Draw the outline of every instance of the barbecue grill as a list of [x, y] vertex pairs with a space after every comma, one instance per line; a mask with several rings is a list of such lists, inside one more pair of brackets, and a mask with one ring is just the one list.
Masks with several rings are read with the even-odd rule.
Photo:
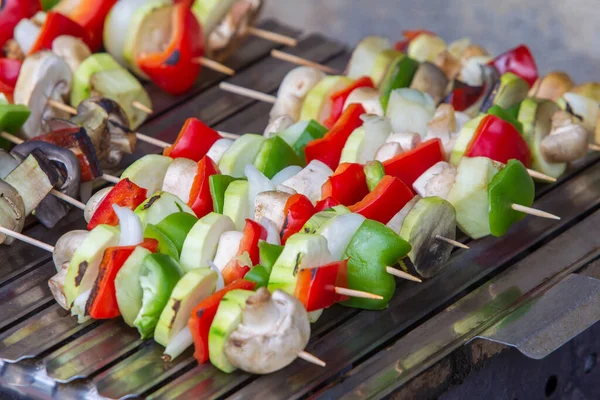
[[[1, 398], [79, 399], [145, 397], [152, 399], [249, 398], [352, 398], [381, 397], [391, 394], [424, 397], [440, 395], [430, 386], [446, 384], [460, 368], [438, 369], [458, 351], [486, 351], [489, 357], [511, 346], [532, 360], [545, 357], [600, 320], [600, 283], [594, 261], [600, 258], [600, 240], [596, 234], [600, 219], [600, 155], [592, 154], [574, 166], [555, 184], [538, 185], [535, 207], [560, 215], [561, 221], [527, 217], [502, 238], [489, 237], [469, 243], [470, 250], [457, 250], [441, 274], [421, 284], [401, 281], [388, 309], [381, 311], [363, 311], [336, 306], [326, 311], [314, 327], [308, 351], [328, 362], [324, 369], [299, 360], [275, 374], [258, 377], [239, 371], [226, 375], [209, 364], [198, 366], [189, 350], [170, 364], [160, 360], [164, 349], [152, 340], [140, 341], [137, 331], [126, 326], [120, 319], [79, 324], [55, 303], [46, 282], [56, 271], [49, 254], [21, 242], [0, 248], [0, 366]], [[172, 143], [185, 119], [194, 115], [219, 130], [237, 132], [262, 132], [268, 119], [269, 105], [221, 91], [216, 86], [223, 76], [204, 70], [202, 82], [183, 96], [171, 97], [148, 85], [155, 112], [141, 129], [143, 133]], [[252, 37], [228, 64], [239, 72], [229, 82], [273, 94], [291, 66], [268, 56], [275, 44]], [[349, 49], [322, 36], [307, 35], [289, 52], [342, 70], [350, 55]], [[80, 210], [74, 210], [50, 232], [32, 219], [23, 232], [52, 245], [64, 232], [86, 227]], [[299, 32], [269, 20], [262, 28], [297, 37]], [[140, 141], [130, 160], [157, 150]], [[415, 384], [415, 377], [432, 376], [432, 371], [441, 381], [424, 382], [426, 390]], [[488, 356], [470, 360], [470, 368]]]

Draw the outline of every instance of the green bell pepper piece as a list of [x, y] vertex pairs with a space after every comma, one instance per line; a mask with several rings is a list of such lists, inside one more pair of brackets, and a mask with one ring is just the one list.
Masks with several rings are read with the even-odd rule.
[[275, 174], [285, 168], [294, 165], [303, 166], [303, 162], [293, 149], [282, 138], [275, 136], [264, 141], [259, 150], [253, 163], [256, 168], [265, 175], [268, 179], [272, 179]]
[[411, 250], [411, 246], [390, 228], [376, 221], [366, 219], [362, 224], [351, 240], [343, 258], [348, 259], [348, 288], [373, 293], [382, 296], [383, 300], [376, 300], [357, 298], [352, 298], [342, 303], [346, 306], [365, 309], [376, 310], [385, 308], [394, 293], [396, 285], [394, 277], [385, 271], [387, 266], [393, 266]]
[[214, 212], [221, 214], [223, 213], [224, 205], [224, 199], [226, 190], [230, 183], [237, 180], [239, 180], [242, 178], [237, 178], [227, 175], [216, 174], [209, 177], [209, 186], [213, 202], [213, 206]]
[[143, 259], [140, 275], [140, 282], [143, 293], [142, 306], [139, 313], [134, 321], [134, 325], [138, 330], [143, 339], [151, 338], [157, 323], [164, 308], [168, 302], [171, 294], [178, 281], [183, 276], [183, 271], [177, 261], [170, 256], [165, 254], [150, 254]]
[[494, 176], [491, 182], [488, 186], [489, 200], [490, 204], [489, 219], [491, 234], [495, 236], [501, 236], [505, 234], [512, 225], [526, 216], [523, 212], [516, 211], [511, 208], [512, 204], [517, 204], [529, 207], [533, 204], [535, 193], [535, 188], [533, 180], [529, 175], [526, 168], [520, 161], [514, 160], [509, 160], [508, 164], [499, 172]]
[[44, 11], [48, 11], [50, 10], [58, 4], [61, 0], [41, 0], [40, 2], [42, 10]]
[[322, 138], [328, 131], [328, 129], [312, 118], [310, 121], [301, 121], [289, 127], [278, 135], [281, 138], [289, 144], [300, 158], [305, 165], [306, 161], [304, 150], [308, 143], [313, 140]]
[[185, 240], [189, 231], [198, 220], [199, 219], [189, 213], [181, 212], [171, 214], [166, 217], [155, 226], [162, 233], [175, 245], [178, 254], [180, 254]]
[[512, 112], [510, 112], [497, 105], [494, 105], [488, 109], [488, 114], [497, 116], [498, 117], [514, 126], [519, 132], [523, 137], [523, 125], [518, 121], [517, 117], [513, 116]]
[[419, 62], [409, 57], [405, 56], [397, 60], [389, 69], [380, 87], [381, 94], [380, 98], [380, 102], [383, 108], [384, 112], [386, 111], [390, 96], [392, 91], [396, 89], [409, 87], [419, 66]]
[[260, 263], [267, 271], [269, 276], [273, 266], [281, 254], [285, 246], [271, 244], [265, 241], [260, 241], [258, 245], [259, 249], [259, 259]]
[[[30, 115], [30, 111], [28, 107], [24, 105], [10, 104], [0, 104], [0, 131], [6, 132], [14, 134], [18, 132]], [[0, 140], [0, 147], [5, 148], [10, 148], [11, 143], [2, 137]]]
[[373, 191], [378, 184], [385, 175], [385, 172], [383, 164], [380, 161], [374, 160], [366, 163], [364, 167], [364, 171], [366, 178], [366, 180], [369, 191]]
[[159, 253], [168, 255], [172, 257], [176, 260], [179, 260], [179, 252], [177, 247], [165, 233], [158, 229], [156, 225], [151, 224], [147, 224], [147, 225], [144, 231], [144, 238], [150, 238], [158, 240], [158, 247], [157, 252]]
[[261, 265], [257, 265], [251, 269], [244, 277], [245, 280], [248, 280], [256, 283], [256, 289], [263, 287], [267, 287], [269, 279], [270, 274], [270, 270]]
[[508, 114], [513, 118], [518, 121], [518, 117], [522, 103], [520, 102], [510, 107], [505, 109]]

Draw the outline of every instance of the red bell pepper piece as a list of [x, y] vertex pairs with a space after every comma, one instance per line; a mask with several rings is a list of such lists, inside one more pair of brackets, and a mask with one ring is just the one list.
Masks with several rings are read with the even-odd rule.
[[88, 44], [92, 52], [96, 52], [102, 47], [104, 23], [108, 14], [118, 0], [78, 0], [76, 5], [72, 0], [64, 0], [56, 6], [55, 10], [67, 16], [71, 19], [76, 22], [86, 31], [89, 38]]
[[414, 193], [404, 182], [397, 178], [392, 176], [386, 175], [370, 193], [361, 201], [349, 207], [351, 212], [360, 214], [369, 219], [377, 221], [386, 225], [396, 213], [401, 210], [404, 205], [414, 197]]
[[0, 47], [4, 47], [7, 41], [13, 37], [14, 29], [21, 19], [32, 17], [36, 12], [41, 11], [41, 5], [39, 0], [4, 0], [0, 2]]
[[[114, 281], [118, 272], [137, 246], [122, 246], [120, 247], [110, 247], [105, 250], [101, 264], [99, 268], [99, 272], [86, 306], [86, 314], [95, 319], [109, 319], [117, 317], [121, 315], [116, 298], [116, 291]], [[139, 245], [154, 253], [158, 247], [158, 241], [155, 239], [146, 239]]]
[[133, 210], [139, 205], [146, 200], [147, 193], [146, 189], [138, 186], [132, 182], [127, 177], [118, 182], [104, 198], [97, 208], [88, 224], [88, 231], [100, 224], [105, 224], [114, 226], [118, 225], [119, 220], [113, 209], [113, 204]]
[[459, 81], [455, 81], [455, 86], [448, 98], [448, 103], [452, 105], [456, 111], [463, 111], [467, 109], [477, 102], [483, 94], [486, 86], [471, 86]]
[[482, 156], [505, 164], [511, 159], [517, 159], [527, 167], [531, 165], [532, 158], [530, 150], [525, 140], [514, 125], [494, 115], [487, 115], [480, 123], [464, 154], [467, 157], [475, 157]]
[[209, 177], [219, 173], [218, 167], [211, 158], [205, 155], [198, 163], [197, 173], [194, 179], [190, 193], [188, 204], [192, 209], [198, 218], [202, 218], [204, 216], [213, 211], [213, 202], [210, 190]]
[[322, 187], [322, 198], [332, 197], [341, 204], [347, 206], [356, 203], [369, 193], [363, 165], [355, 163], [341, 163], [338, 167]]
[[285, 221], [280, 235], [281, 239], [281, 244], [284, 245], [288, 238], [292, 235], [300, 231], [306, 222], [316, 213], [316, 209], [308, 198], [301, 194], [295, 194], [289, 197], [284, 208]]
[[228, 285], [205, 299], [192, 310], [188, 325], [193, 337], [195, 349], [194, 356], [199, 364], [205, 364], [209, 359], [208, 335], [210, 328], [222, 298], [230, 291], [239, 289], [248, 290], [254, 290], [256, 283], [244, 280], [238, 280]]
[[343, 113], [343, 108], [346, 101], [351, 92], [356, 89], [362, 87], [375, 88], [373, 81], [370, 77], [365, 76], [358, 79], [351, 84], [347, 87], [336, 92], [331, 95], [330, 98], [332, 102], [332, 106], [330, 115], [327, 120], [324, 121], [323, 125], [329, 129], [331, 129]]
[[202, 30], [200, 25], [190, 8], [191, 1], [187, 0], [175, 4], [172, 17], [172, 25], [173, 29], [170, 41], [163, 52], [151, 53], [143, 53], [138, 56], [136, 61], [141, 70], [147, 74], [155, 84], [165, 91], [173, 95], [177, 95], [185, 92], [193, 86], [200, 72], [201, 66], [194, 60], [204, 55], [204, 46]]
[[319, 160], [326, 164], [333, 170], [337, 169], [343, 148], [349, 136], [358, 127], [362, 126], [363, 122], [360, 117], [365, 111], [361, 104], [351, 104], [344, 112], [329, 132], [322, 138], [310, 141], [305, 149], [305, 153], [307, 162], [314, 160]]
[[433, 35], [435, 36], [435, 33], [431, 32], [431, 31], [419, 29], [420, 30], [407, 30], [403, 31], [403, 35], [405, 39], [401, 41], [398, 41], [395, 45], [395, 50], [402, 52], [406, 52], [411, 41], [417, 37], [422, 34]]
[[34, 138], [31, 140], [38, 140], [50, 143], [63, 148], [69, 149], [76, 155], [80, 163], [81, 169], [81, 182], [88, 182], [102, 176], [102, 170], [99, 163], [94, 146], [85, 129], [76, 127], [57, 130]]
[[0, 93], [3, 93], [12, 104], [13, 100], [13, 95], [22, 64], [22, 62], [18, 60], [5, 58], [0, 58]]
[[58, 36], [65, 35], [73, 36], [82, 39], [85, 43], [89, 45], [89, 38], [87, 33], [84, 28], [69, 18], [56, 12], [48, 12], [45, 22], [41, 29], [37, 39], [30, 51], [29, 55], [42, 50], [51, 50], [53, 42]]
[[332, 197], [327, 197], [317, 202], [315, 206], [315, 210], [316, 212], [320, 212], [333, 207], [341, 204], [341, 203]]
[[538, 77], [538, 70], [535, 60], [528, 47], [524, 45], [521, 45], [500, 55], [490, 62], [498, 71], [502, 75], [507, 72], [511, 72], [517, 75], [523, 79], [532, 87]]
[[164, 150], [163, 155], [173, 158], [187, 158], [197, 162], [202, 159], [217, 140], [221, 139], [220, 133], [212, 129], [196, 118], [188, 118], [184, 124], [175, 142]]
[[303, 269], [298, 273], [296, 286], [294, 296], [299, 299], [308, 312], [330, 307], [335, 303], [347, 300], [347, 296], [336, 294], [335, 287], [347, 288], [347, 267], [348, 259], [331, 263], [324, 266], [318, 266], [314, 268]]
[[[268, 233], [266, 229], [260, 224], [250, 219], [246, 219], [246, 223], [243, 231], [243, 235], [236, 257], [232, 260], [223, 268], [222, 273], [224, 279], [224, 283], [227, 285], [230, 283], [243, 278], [253, 265], [257, 265], [259, 262], [259, 249], [258, 244], [260, 240], [266, 240]], [[249, 266], [240, 264], [240, 256], [244, 255], [244, 253], [247, 253], [252, 265]]]
[[411, 188], [415, 180], [420, 176], [428, 169], [440, 161], [444, 161], [444, 151], [440, 140], [436, 138], [424, 142], [414, 149], [397, 156], [384, 162], [384, 169], [386, 174], [399, 178], [404, 183]]

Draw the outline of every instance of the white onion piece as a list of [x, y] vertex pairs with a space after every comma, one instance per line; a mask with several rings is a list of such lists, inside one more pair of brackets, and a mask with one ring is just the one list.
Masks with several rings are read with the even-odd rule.
[[224, 279], [220, 269], [211, 261], [208, 261], [208, 264], [211, 269], [217, 273], [218, 277], [215, 289], [215, 291], [218, 291], [224, 288], [225, 284], [224, 283]]
[[[187, 324], [175, 337], [171, 339], [164, 352], [164, 356], [168, 358], [169, 361], [173, 361], [177, 357], [194, 344], [192, 335], [190, 330]], [[220, 290], [218, 286], [216, 290]]]
[[251, 209], [250, 215], [254, 215], [255, 203], [256, 196], [260, 193], [275, 190], [275, 185], [262, 173], [252, 164], [248, 164], [245, 168], [245, 174], [248, 180], [249, 188], [249, 202]]
[[226, 151], [235, 141], [231, 139], [223, 138], [218, 140], [211, 146], [206, 155], [214, 162], [217, 164], [219, 163], [223, 155]]
[[432, 118], [435, 112], [435, 105], [433, 100], [429, 94], [413, 89], [404, 89], [393, 90], [390, 96], [386, 115], [391, 119], [391, 124], [394, 132], [413, 132], [417, 133], [423, 138], [427, 133], [427, 125]]
[[359, 163], [363, 164], [374, 159], [379, 148], [385, 144], [386, 140], [392, 132], [391, 124], [388, 118], [382, 117], [375, 115], [364, 115], [360, 117], [364, 122], [365, 138], [358, 161]]
[[353, 79], [357, 79], [363, 76], [369, 76], [374, 66], [378, 54], [383, 51], [392, 48], [393, 46], [392, 42], [387, 38], [379, 36], [367, 36], [358, 44], [353, 52], [347, 68], [347, 76]]
[[320, 231], [320, 235], [327, 238], [328, 248], [334, 260], [338, 261], [341, 260], [352, 238], [366, 218], [361, 215], [353, 213], [340, 215], [325, 224], [323, 229]]
[[170, 193], [176, 196], [185, 203], [188, 202], [190, 193], [197, 171], [197, 163], [189, 159], [183, 158], [175, 158], [171, 163], [167, 169], [163, 183], [162, 190]]
[[392, 134], [387, 138], [386, 143], [397, 143], [401, 145], [404, 151], [409, 151], [415, 148], [421, 144], [421, 135], [414, 133], [410, 133], [396, 133]]
[[396, 142], [390, 142], [382, 145], [377, 151], [375, 155], [375, 160], [382, 162], [384, 162], [397, 156], [405, 152], [401, 145]]
[[302, 167], [293, 165], [294, 166], [289, 166], [283, 169], [276, 174], [275, 175], [271, 180], [272, 184], [276, 187], [283, 183], [283, 182], [296, 175], [302, 170]]
[[112, 207], [116, 214], [119, 220], [120, 232], [120, 237], [119, 246], [135, 246], [143, 242], [144, 238], [142, 224], [138, 216], [130, 209], [113, 204]]
[[123, 53], [128, 36], [128, 32], [131, 21], [138, 8], [148, 2], [148, 0], [119, 0], [112, 8], [105, 21], [103, 37], [103, 42], [106, 49], [113, 57], [118, 62], [125, 67], [127, 66]]
[[29, 19], [23, 17], [15, 27], [13, 32], [15, 40], [24, 54], [29, 54], [39, 35], [41, 28], [34, 23]]
[[260, 223], [267, 231], [267, 237], [266, 242], [270, 244], [279, 245], [281, 244], [280, 233], [276, 225], [272, 220], [267, 217], [263, 216], [260, 221]]
[[484, 73], [481, 66], [489, 63], [492, 59], [491, 57], [483, 56], [470, 57], [463, 67], [460, 73], [459, 78], [461, 81], [471, 86], [477, 87], [482, 86], [485, 82], [485, 78]]
[[320, 200], [321, 196], [321, 190], [322, 186], [329, 178], [333, 173], [330, 167], [318, 160], [313, 160], [303, 169], [297, 174], [283, 182], [282, 185], [286, 186], [294, 190], [298, 193], [305, 195], [314, 204]]
[[212, 263], [219, 271], [223, 270], [227, 264], [236, 256], [243, 236], [243, 232], [237, 231], [226, 231], [220, 235], [214, 259]]

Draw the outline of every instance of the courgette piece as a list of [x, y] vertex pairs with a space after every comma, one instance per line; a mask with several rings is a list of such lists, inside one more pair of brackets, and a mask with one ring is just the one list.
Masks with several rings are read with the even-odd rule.
[[180, 260], [184, 273], [197, 268], [204, 268], [208, 267], [208, 262], [213, 260], [215, 256], [219, 239], [222, 233], [227, 231], [231, 231], [235, 229], [234, 225], [230, 218], [226, 216], [212, 212], [197, 221], [188, 234], [183, 245]]
[[157, 224], [169, 215], [179, 212], [184, 212], [195, 215], [192, 209], [188, 205], [172, 194], [168, 193], [169, 192], [158, 191], [137, 207], [134, 212], [139, 217], [142, 224], [144, 226], [148, 224]]
[[238, 138], [226, 151], [223, 155], [218, 165], [219, 169], [222, 174], [229, 175], [237, 178], [241, 178], [245, 177], [245, 168], [247, 164], [252, 164], [254, 161], [263, 143], [266, 139], [263, 136], [254, 134], [245, 134]]
[[126, 324], [133, 327], [133, 323], [141, 308], [143, 294], [139, 279], [143, 260], [146, 256], [152, 253], [144, 247], [138, 246], [127, 259], [117, 274], [115, 280], [116, 297], [119, 309]]
[[245, 218], [252, 218], [254, 214], [254, 205], [250, 205], [249, 194], [249, 181], [239, 180], [230, 183], [225, 192], [223, 210], [223, 214], [229, 217], [233, 221], [236, 230], [241, 230], [245, 227]]

